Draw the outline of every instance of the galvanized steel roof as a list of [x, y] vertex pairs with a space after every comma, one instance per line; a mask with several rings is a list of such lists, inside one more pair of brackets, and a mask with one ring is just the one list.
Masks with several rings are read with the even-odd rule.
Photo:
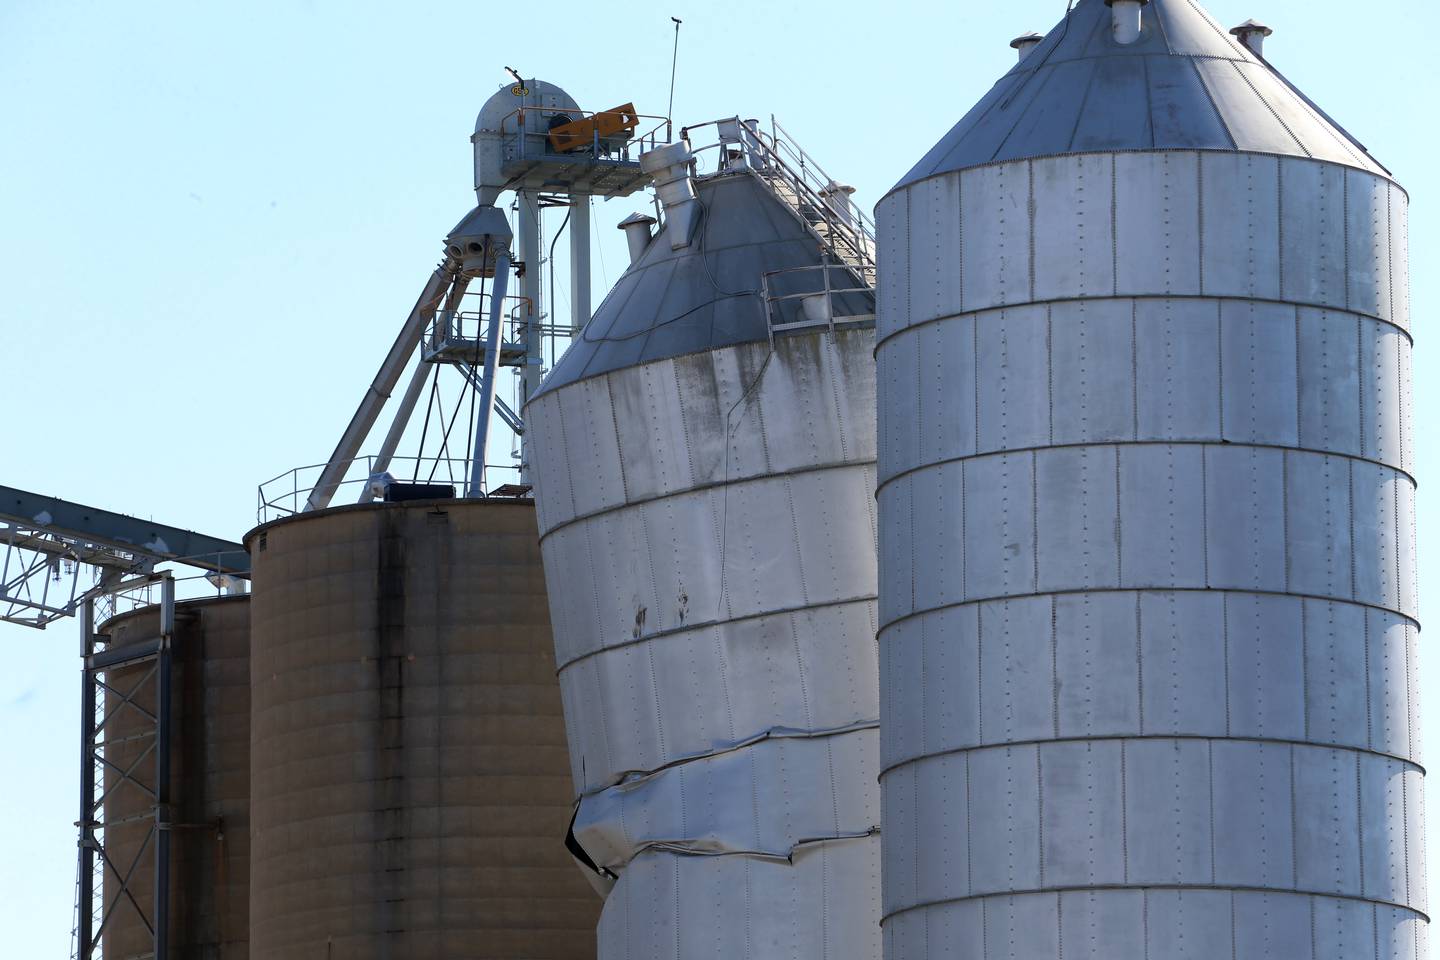
[[1134, 44], [1122, 45], [1113, 40], [1111, 10], [1104, 0], [1079, 0], [1074, 10], [1010, 72], [901, 180], [896, 189], [930, 176], [991, 163], [1070, 153], [1179, 149], [1254, 152], [1323, 159], [1387, 176], [1388, 172], [1359, 144], [1274, 69], [1235, 39], [1193, 0], [1155, 0], [1145, 6], [1143, 34]]
[[[614, 370], [720, 347], [769, 339], [769, 327], [761, 292], [761, 273], [824, 263], [818, 238], [752, 174], [742, 173], [698, 181], [696, 191], [705, 213], [689, 247], [672, 251], [668, 226], [662, 228], [639, 261], [621, 277], [543, 383], [536, 396], [574, 382]], [[865, 294], [866, 304], [847, 303], [858, 295], [835, 296], [838, 313], [873, 313], [873, 295]]]

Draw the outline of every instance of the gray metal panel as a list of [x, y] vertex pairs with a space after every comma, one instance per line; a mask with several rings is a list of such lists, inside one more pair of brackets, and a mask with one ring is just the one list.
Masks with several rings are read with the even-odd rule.
[[1119, 449], [1119, 484], [1121, 544], [1121, 563], [1126, 587], [1166, 587], [1197, 588], [1207, 586], [1204, 511], [1196, 508], [1204, 502], [1204, 448], [1196, 445], [1144, 445]]
[[[919, 358], [915, 387], [920, 400], [917, 416], [920, 434], [919, 462], [931, 463], [971, 455], [976, 452], [975, 329], [976, 318], [971, 314], [947, 322], [928, 325], [917, 329]], [[887, 436], [903, 437], [904, 432], [886, 430]], [[892, 352], [887, 350], [880, 355], [887, 358]]]
[[978, 687], [980, 743], [995, 744], [1044, 739], [1054, 735], [1054, 663], [1051, 652], [1052, 610], [1049, 600], [1043, 597], [987, 603], [980, 607], [979, 680]]
[[1150, 96], [1148, 112], [1153, 123], [1153, 149], [1200, 149], [1223, 150], [1234, 149], [1234, 141], [1221, 117], [1210, 104], [1210, 98], [1193, 60], [1166, 56], [1152, 56], [1145, 59]]
[[1281, 206], [1283, 298], [1294, 302], [1330, 306], [1342, 310], [1346, 305], [1346, 170], [1331, 165], [1284, 160], [1281, 164]]
[[1288, 588], [1295, 593], [1332, 597], [1348, 597], [1350, 592], [1352, 545], [1349, 462], [1341, 458], [1287, 453], [1285, 479], [1286, 483]]
[[886, 443], [882, 449], [878, 469], [883, 480], [921, 464], [920, 449], [923, 435], [920, 419], [920, 390], [917, 373], [923, 358], [920, 348], [920, 331], [928, 328], [920, 328], [894, 337], [877, 360], [877, 389], [884, 393], [882, 404], [887, 416]]
[[1350, 604], [1305, 600], [1304, 616], [1307, 694], [1307, 714], [1310, 726], [1308, 739], [1317, 742], [1368, 748], [1369, 704], [1367, 665], [1367, 610]]
[[1272, 157], [1249, 154], [1209, 153], [1200, 155], [1205, 210], [1225, 213], [1205, 218], [1203, 245], [1205, 294], [1213, 296], [1240, 296], [1274, 300], [1280, 297], [1280, 165], [1286, 161]]
[[1227, 735], [1279, 740], [1302, 740], [1306, 738], [1305, 703], [1305, 661], [1301, 603], [1290, 597], [1252, 594], [1243, 594], [1226, 597], [1225, 618], [1228, 688]]
[[1231, 923], [1234, 900], [1255, 894], [1205, 890], [1154, 890], [1146, 893], [1148, 942], [1152, 957], [1171, 957], [1181, 960], [1206, 960], [1233, 955], [1233, 942], [1231, 938]]
[[1307, 157], [1312, 155], [1279, 120], [1259, 95], [1254, 84], [1254, 74], [1244, 69], [1244, 64], [1235, 61], [1199, 59], [1194, 63], [1216, 108], [1223, 118], [1237, 150]]
[[876, 208], [877, 263], [881, 264], [877, 286], [877, 337], [882, 339], [910, 324], [909, 246], [910, 232], [909, 212], [910, 197], [908, 192], [887, 197]]
[[[1036, 456], [1035, 561], [1040, 591], [1080, 587], [1119, 587], [1120, 546], [1117, 536], [1119, 518], [1117, 448], [1107, 446], [1086, 446], [1051, 450]], [[1103, 480], [1117, 478], [1110, 484]]]
[[1124, 846], [1113, 841], [1125, 833], [1125, 785], [1120, 741], [1049, 743], [1040, 747], [1040, 759], [1044, 885], [1056, 887], [1122, 884], [1126, 875]]
[[[970, 599], [982, 599], [1028, 593], [1035, 589], [1034, 457], [1023, 453], [978, 458], [965, 463], [964, 535], [966, 596]], [[929, 518], [921, 516], [921, 525], [928, 523]]]
[[1211, 744], [1200, 740], [1144, 740], [1125, 744], [1126, 795], [1137, 800], [1126, 809], [1127, 878], [1135, 884], [1206, 884], [1214, 882], [1215, 822], [1211, 802]]
[[1295, 785], [1295, 883], [1300, 889], [1329, 892], [1360, 897], [1360, 835], [1356, 829], [1359, 813], [1359, 798], [1355, 789], [1357, 755], [1349, 751], [1296, 747]]
[[1268, 955], [1273, 956], [1278, 944], [1283, 944], [1286, 952], [1294, 950], [1293, 956], [1313, 955], [1309, 900], [1303, 897], [1283, 894], [1261, 894], [1235, 899], [1232, 930], [1235, 960], [1264, 960]]
[[1367, 612], [1363, 635], [1367, 643], [1368, 693], [1369, 711], [1366, 728], [1369, 732], [1368, 748], [1403, 758], [1419, 759], [1413, 743], [1412, 726], [1414, 704], [1410, 698], [1411, 678], [1417, 666], [1411, 662], [1410, 625], [1393, 614], [1372, 610]]
[[1227, 441], [1256, 442], [1293, 446], [1297, 443], [1298, 390], [1296, 356], [1297, 330], [1296, 309], [1290, 306], [1249, 301], [1223, 301], [1221, 312], [1223, 435]]
[[1136, 412], [1134, 331], [1137, 323], [1133, 302], [1118, 300], [1056, 304], [1050, 307], [1050, 339], [1049, 402], [1052, 423], [1050, 442], [1057, 444], [1127, 439], [1134, 437]]
[[1220, 437], [1220, 372], [1218, 324], [1219, 306], [1211, 301], [1167, 298], [1135, 301], [1135, 338], [1137, 439], [1211, 439]]
[[1299, 442], [1306, 447], [1329, 450], [1354, 456], [1362, 454], [1362, 421], [1365, 407], [1358, 403], [1361, 369], [1360, 346], [1363, 329], [1369, 322], [1350, 314], [1301, 307], [1298, 329], [1298, 363], [1300, 371]]
[[1114, 188], [1114, 157], [1098, 155], [1035, 160], [1032, 165], [1034, 188], [1034, 216], [1035, 298], [1042, 300], [1073, 296], [1104, 296], [1114, 293], [1114, 249], [1111, 214]]
[[1278, 450], [1250, 447], [1210, 447], [1205, 447], [1206, 504], [1207, 526], [1205, 547], [1210, 587], [1284, 591], [1285, 567], [1283, 453]]
[[1054, 600], [1054, 685], [1052, 693], [1056, 734], [1061, 737], [1121, 735], [1139, 733], [1141, 712], [1139, 647], [1136, 633], [1140, 611], [1138, 595], [1120, 593], [1066, 594]]
[[[961, 272], [965, 311], [971, 311], [1031, 300], [1030, 178], [1027, 164], [1004, 164], [965, 172], [961, 178], [962, 256]], [[913, 289], [918, 271], [911, 262], [911, 284]]]
[[1388, 325], [1364, 321], [1360, 325], [1360, 373], [1362, 381], [1362, 455], [1398, 467], [1402, 466], [1403, 415], [1400, 353], [1410, 351], [1409, 341], [1405, 334]]
[[1219, 740], [1212, 744], [1215, 881], [1223, 885], [1276, 888], [1287, 888], [1293, 883], [1294, 858], [1292, 824], [1292, 761], [1290, 745]]
[[960, 177], [941, 177], [919, 183], [910, 193], [909, 256], [912, 271], [923, 272], [926, 282], [919, 284], [911, 283], [909, 289], [910, 322], [914, 323], [958, 313], [961, 309], [961, 259], [960, 250], [961, 222]]
[[1117, 154], [1116, 158], [1116, 291], [1121, 294], [1149, 294], [1200, 295], [1200, 252], [1201, 218], [1199, 155], [1188, 153]]
[[1389, 320], [1392, 315], [1390, 198], [1391, 184], [1387, 181], [1360, 171], [1346, 171], [1346, 213], [1345, 234], [1348, 240], [1346, 264], [1348, 276], [1347, 307], [1353, 311]]
[[[975, 386], [977, 410], [978, 453], [1048, 444], [1050, 413], [1048, 393], [1040, 388], [1048, 382], [1048, 309], [1043, 306], [1029, 306], [989, 312], [975, 318]], [[904, 427], [892, 419], [890, 426], [892, 430]]]
[[1039, 794], [1037, 749], [1034, 745], [977, 750], [969, 754], [969, 775], [970, 871], [971, 895], [1038, 888], [1041, 884], [1040, 863]]
[[[1072, 152], [1099, 152], [1130, 149], [1136, 144], [1153, 144], [1156, 134], [1151, 109], [1121, 109], [1115, 110], [1087, 109], [1079, 112], [1070, 146]], [[1139, 71], [1126, 61], [1102, 57], [1092, 63], [1086, 103], [1105, 104], [1138, 104], [1146, 95], [1146, 84], [1153, 90], [1169, 88], [1164, 81], [1150, 77], [1151, 64], [1170, 58], [1142, 57]]]
[[1141, 648], [1140, 655], [1143, 668], [1143, 732], [1147, 734], [1183, 734], [1220, 737], [1226, 730], [1227, 681], [1223, 607], [1224, 597], [1210, 592], [1145, 592], [1140, 599]]

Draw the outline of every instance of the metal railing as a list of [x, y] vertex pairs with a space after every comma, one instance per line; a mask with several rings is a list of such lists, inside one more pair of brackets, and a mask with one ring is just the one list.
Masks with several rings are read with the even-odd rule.
[[[857, 285], [853, 268], [839, 264], [822, 264], [763, 273], [761, 279], [770, 342], [773, 349], [776, 333], [824, 326], [833, 333], [837, 324], [864, 323], [875, 320], [873, 280], [862, 277]], [[834, 272], [840, 273], [840, 286], [831, 279]], [[869, 309], [853, 310], [858, 305]]]
[[772, 116], [770, 132], [763, 130], [757, 121], [742, 121], [738, 116], [715, 120], [684, 128], [682, 137], [714, 126], [717, 140], [691, 149], [696, 158], [715, 152], [713, 175], [747, 168], [768, 184], [777, 198], [787, 205], [814, 233], [837, 262], [850, 266], [864, 282], [873, 284], [875, 272], [875, 223], [840, 188], [839, 182], [823, 169]]
[[[455, 487], [456, 496], [463, 496], [470, 473], [471, 459], [441, 456], [409, 457], [394, 456], [386, 463], [379, 463], [376, 455], [367, 455], [350, 460], [332, 503], [365, 503], [383, 498], [383, 483], [387, 473], [393, 481], [445, 484]], [[259, 485], [257, 492], [257, 523], [263, 523], [302, 513], [327, 464], [312, 464], [291, 469]], [[487, 491], [506, 484], [490, 482], [490, 471], [498, 471], [507, 481], [518, 476], [520, 468], [516, 463], [486, 464]]]

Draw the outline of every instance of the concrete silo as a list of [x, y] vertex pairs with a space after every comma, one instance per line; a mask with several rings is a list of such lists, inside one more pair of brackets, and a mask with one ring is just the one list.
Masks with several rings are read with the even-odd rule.
[[[249, 920], [249, 597], [239, 596], [176, 604], [172, 640], [170, 778], [170, 875], [169, 944], [174, 956], [204, 960], [245, 960], [249, 955]], [[157, 678], [154, 660], [106, 672], [104, 712], [106, 716], [104, 794], [105, 854], [110, 863], [104, 873], [103, 956], [109, 960], [147, 955], [155, 949], [149, 918], [153, 917], [154, 769]], [[124, 648], [161, 637], [161, 610], [153, 606], [111, 618], [101, 628], [113, 648]]]
[[564, 734], [533, 509], [529, 502], [475, 499], [366, 504], [304, 513], [258, 527], [246, 537], [253, 560], [252, 937], [254, 956], [278, 959], [411, 957], [583, 960], [594, 955], [592, 930], [601, 904], [564, 848], [571, 811]]
[[652, 237], [652, 217], [626, 219], [633, 262], [525, 410], [578, 809], [574, 836], [608, 894], [598, 933], [603, 960], [796, 956], [868, 960], [879, 953], [878, 669], [875, 644], [874, 385], [870, 241], [841, 184], [807, 178], [786, 138], [731, 119], [718, 123], [718, 145], [693, 150], [709, 171], [697, 176], [688, 139], [642, 156], [664, 206], [665, 222]]
[[1113, 958], [1119, 960], [1237, 957], [1415, 958], [1426, 955], [1424, 836], [1415, 689], [1416, 601], [1406, 195], [1387, 171], [1256, 52], [1268, 29], [1248, 23], [1233, 38], [1190, 0], [1081, 0], [1070, 12], [881, 202], [878, 353], [885, 940], [887, 958]]

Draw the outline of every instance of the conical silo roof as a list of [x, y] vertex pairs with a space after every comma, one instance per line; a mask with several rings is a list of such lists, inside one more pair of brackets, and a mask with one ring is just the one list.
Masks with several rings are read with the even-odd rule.
[[1079, 0], [1074, 9], [1011, 71], [899, 182], [898, 187], [936, 175], [987, 164], [1063, 154], [1178, 149], [1264, 153], [1326, 160], [1385, 176], [1389, 173], [1358, 143], [1265, 61], [1231, 36], [1194, 0], [1152, 0], [1144, 7], [1144, 27], [1138, 41], [1125, 46], [1113, 39], [1111, 9], [1104, 0]]
[[[543, 383], [536, 396], [577, 381], [627, 367], [738, 344], [769, 339], [768, 316], [762, 293], [762, 274], [835, 262], [827, 257], [815, 232], [778, 198], [758, 175], [742, 172], [697, 180], [696, 193], [705, 210], [689, 246], [673, 250], [668, 219], [640, 259], [621, 277]], [[836, 314], [854, 315], [873, 313], [873, 298], [868, 294], [836, 295]]]

